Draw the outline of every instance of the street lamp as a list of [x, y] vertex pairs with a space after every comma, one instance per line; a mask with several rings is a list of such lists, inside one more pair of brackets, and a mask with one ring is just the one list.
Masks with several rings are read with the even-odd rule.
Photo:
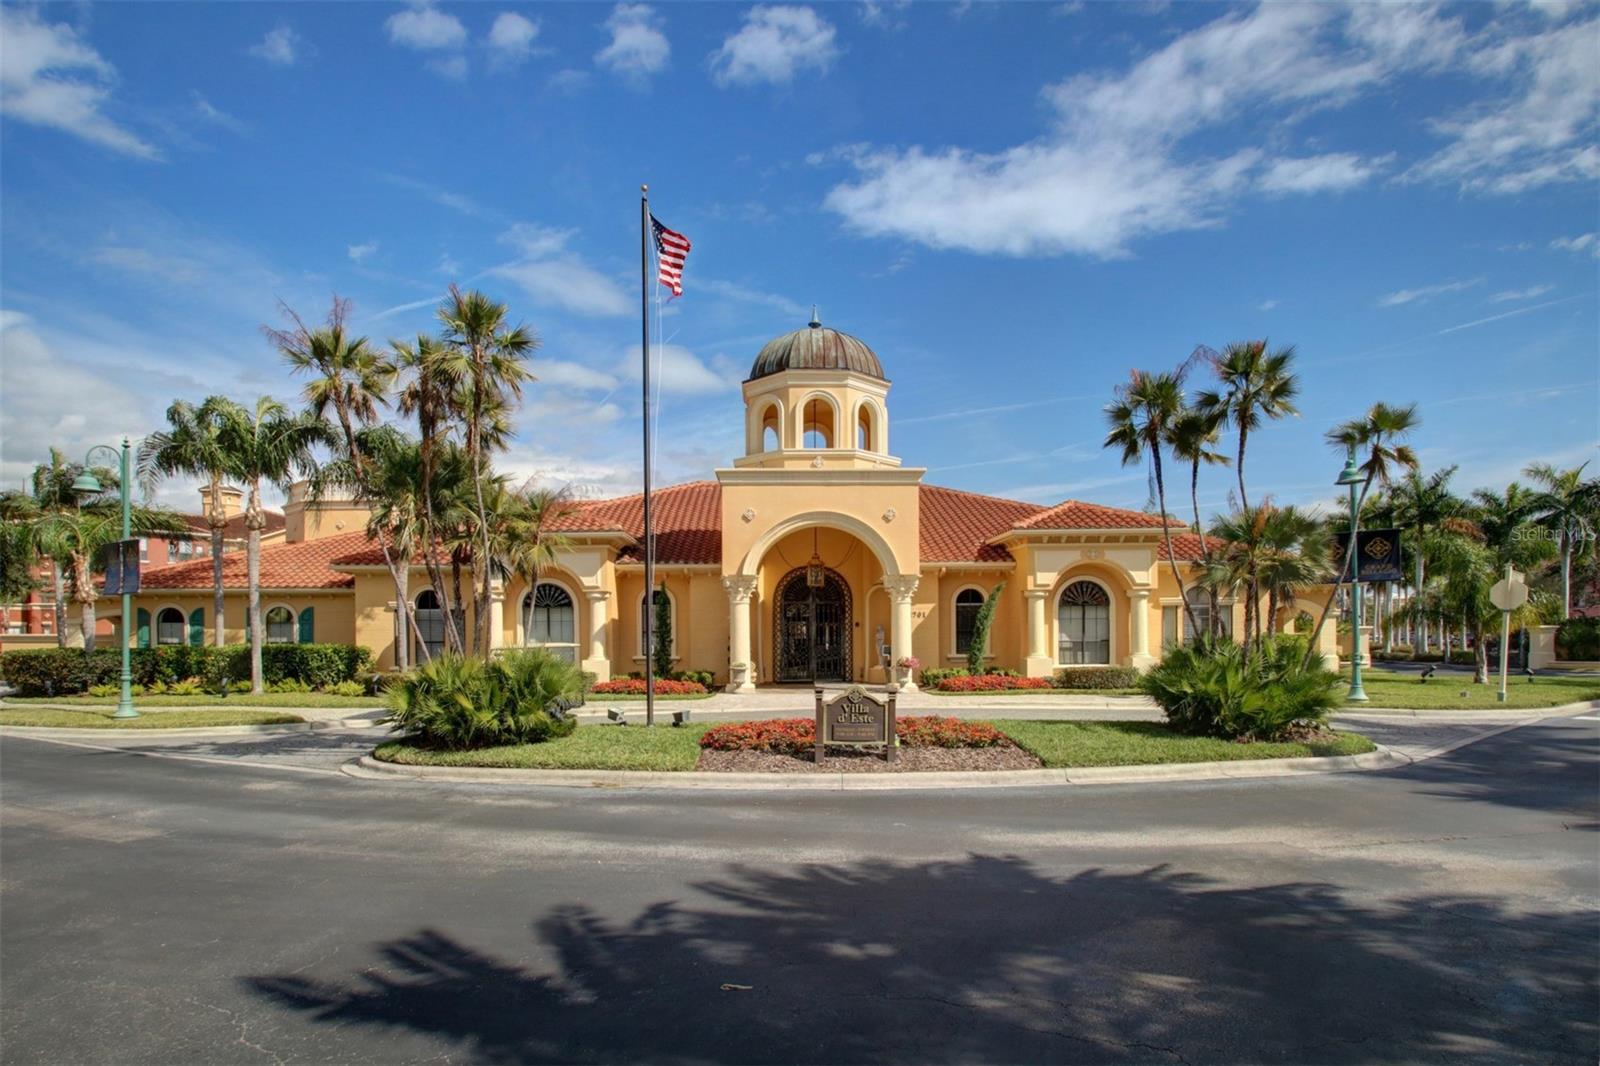
[[[84, 469], [72, 484], [72, 491], [82, 495], [94, 495], [100, 493], [103, 488], [99, 480], [92, 472], [92, 456], [102, 449], [118, 458], [120, 475], [119, 480], [121, 511], [121, 540], [126, 541], [131, 538], [130, 455], [130, 441], [125, 436], [121, 442], [120, 452], [108, 445], [95, 445], [86, 452]], [[129, 628], [132, 608], [131, 596], [124, 579], [120, 632], [121, 654], [121, 691], [114, 718], [125, 719], [139, 717], [132, 698], [131, 657], [129, 638]]]
[[1350, 572], [1352, 603], [1352, 668], [1351, 683], [1347, 696], [1347, 702], [1367, 702], [1369, 698], [1364, 691], [1361, 676], [1362, 595], [1359, 580], [1359, 560], [1357, 546], [1359, 523], [1359, 506], [1358, 487], [1366, 480], [1356, 463], [1356, 445], [1348, 445], [1346, 463], [1335, 484], [1349, 487], [1350, 539], [1346, 554], [1346, 565]]

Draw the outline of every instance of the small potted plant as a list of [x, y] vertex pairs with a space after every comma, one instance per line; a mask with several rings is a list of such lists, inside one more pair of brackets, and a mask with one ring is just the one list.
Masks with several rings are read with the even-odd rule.
[[896, 665], [903, 673], [902, 687], [915, 687], [914, 674], [921, 666], [920, 660], [914, 656], [906, 656], [899, 659]]

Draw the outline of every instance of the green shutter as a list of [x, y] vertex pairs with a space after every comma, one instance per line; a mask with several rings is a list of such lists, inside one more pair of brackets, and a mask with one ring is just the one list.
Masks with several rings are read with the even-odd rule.
[[198, 607], [190, 612], [188, 621], [189, 627], [189, 643], [193, 646], [202, 646], [204, 642], [204, 608]]
[[251, 640], [251, 616], [247, 600], [244, 606], [244, 624], [243, 628], [244, 636], [244, 642], [248, 644]]
[[314, 643], [314, 608], [306, 607], [300, 613], [298, 619], [298, 642], [302, 644]]
[[151, 622], [150, 612], [143, 608], [138, 608], [136, 613], [137, 629], [137, 648], [149, 648], [151, 644], [150, 626]]

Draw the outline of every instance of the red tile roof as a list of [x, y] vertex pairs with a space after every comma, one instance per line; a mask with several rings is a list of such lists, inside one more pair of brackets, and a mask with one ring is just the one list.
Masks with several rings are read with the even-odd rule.
[[[335, 570], [331, 564], [334, 559], [349, 554], [370, 544], [364, 531], [352, 532], [308, 541], [267, 545], [260, 551], [260, 586], [264, 589], [329, 589], [351, 587], [355, 581], [352, 575]], [[150, 568], [141, 573], [141, 587], [145, 590], [170, 589], [211, 589], [213, 560], [208, 558]], [[237, 551], [223, 555], [223, 579], [225, 588], [247, 588], [247, 552]]]
[[923, 484], [920, 488], [920, 522], [919, 551], [924, 562], [1009, 562], [1013, 558], [1005, 547], [985, 543], [1046, 509], [1039, 505]]
[[[1198, 561], [1202, 560], [1201, 535], [1187, 531], [1182, 533], [1174, 532], [1172, 536], [1172, 555], [1180, 561]], [[1169, 559], [1166, 549], [1166, 545], [1164, 541], [1158, 545], [1158, 559], [1164, 562]], [[1207, 542], [1212, 551], [1220, 550], [1223, 542], [1215, 538], [1207, 538]]]
[[[248, 532], [244, 524], [244, 515], [240, 513], [229, 518], [224, 530], [224, 539], [229, 540], [243, 540]], [[263, 536], [283, 531], [287, 525], [284, 513], [267, 510], [263, 511], [264, 523]], [[185, 514], [183, 517], [191, 528], [204, 537], [210, 537], [210, 528], [207, 518], [202, 514]]]
[[1138, 511], [1115, 508], [1073, 500], [1068, 500], [1047, 509], [1042, 510], [1014, 526], [1019, 529], [1127, 529], [1147, 527], [1160, 528], [1165, 524], [1160, 516]]
[[[696, 481], [652, 491], [652, 514], [656, 543], [656, 562], [669, 564], [717, 564], [721, 557], [721, 516], [720, 483], [712, 481]], [[566, 532], [597, 532], [618, 531], [640, 540], [643, 536], [643, 495], [636, 495], [581, 503], [552, 523], [551, 529]], [[642, 561], [642, 545], [631, 544], [619, 549], [619, 561], [631, 562]]]

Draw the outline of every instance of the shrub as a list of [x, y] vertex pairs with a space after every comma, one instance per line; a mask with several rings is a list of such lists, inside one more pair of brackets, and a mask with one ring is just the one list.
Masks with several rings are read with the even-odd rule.
[[815, 721], [806, 717], [731, 723], [715, 726], [705, 732], [700, 739], [700, 746], [705, 749], [723, 751], [754, 750], [797, 756], [815, 748]]
[[194, 696], [202, 693], [202, 685], [198, 678], [188, 678], [168, 684], [166, 694], [176, 696]]
[[715, 675], [709, 671], [678, 671], [667, 675], [670, 680], [700, 683], [708, 691], [715, 687]]
[[921, 671], [920, 680], [923, 687], [934, 687], [947, 678], [968, 675], [968, 671], [963, 668], [942, 668], [928, 667]]
[[327, 694], [344, 697], [355, 697], [367, 695], [367, 686], [359, 681], [345, 681], [326, 687], [323, 691]]
[[999, 746], [1007, 742], [1005, 735], [988, 723], [969, 722], [951, 717], [925, 716], [896, 717], [896, 733], [900, 744], [909, 747], [978, 748]]
[[307, 693], [312, 691], [312, 687], [304, 681], [291, 678], [286, 678], [266, 685], [268, 691], [274, 693]]
[[1059, 670], [1054, 677], [1054, 688], [1074, 690], [1096, 690], [1130, 688], [1135, 686], [1139, 677], [1139, 671], [1130, 667], [1107, 666], [1103, 667], [1082, 667]]
[[1600, 660], [1600, 618], [1569, 618], [1559, 623], [1555, 640], [1557, 659], [1569, 661], [1587, 661]]
[[442, 655], [397, 678], [384, 694], [389, 713], [383, 720], [415, 743], [452, 750], [540, 742], [571, 734], [577, 723], [569, 712], [583, 701], [583, 682], [577, 666], [536, 647], [507, 653], [488, 662], [475, 658]]
[[940, 692], [969, 692], [1015, 690], [1046, 690], [1053, 687], [1052, 678], [1020, 677], [1013, 674], [992, 673], [977, 675], [964, 674], [945, 678], [934, 687]]
[[108, 697], [120, 695], [120, 682], [117, 684], [98, 684], [89, 687], [88, 694], [95, 697]]
[[43, 696], [81, 693], [95, 685], [116, 684], [120, 687], [120, 653], [115, 649], [86, 652], [81, 649], [44, 648], [8, 651], [0, 654], [0, 668], [7, 680], [23, 696]]
[[143, 694], [154, 695], [163, 695], [167, 693], [167, 686], [162, 680], [154, 680], [147, 684], [142, 686]]
[[[646, 691], [646, 681], [641, 678], [626, 678], [597, 683], [593, 687], [592, 692], [597, 695], [644, 695]], [[707, 692], [706, 686], [697, 681], [674, 680], [666, 678], [654, 679], [654, 690], [657, 695], [684, 695], [703, 694]]]
[[1337, 690], [1339, 675], [1324, 668], [1318, 660], [1302, 668], [1303, 641], [1271, 640], [1246, 658], [1244, 647], [1226, 640], [1171, 647], [1162, 662], [1140, 678], [1137, 686], [1163, 709], [1173, 729], [1188, 734], [1260, 740], [1276, 739], [1296, 724], [1321, 724], [1340, 702]]

